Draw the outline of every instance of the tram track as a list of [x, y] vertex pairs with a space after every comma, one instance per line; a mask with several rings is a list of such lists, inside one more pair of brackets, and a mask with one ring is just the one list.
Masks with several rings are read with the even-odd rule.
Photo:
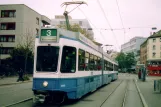
[[123, 79], [116, 88], [111, 92], [101, 104], [99, 107], [102, 107], [104, 104], [110, 97], [118, 88], [123, 82]]
[[33, 99], [32, 97], [26, 99], [13, 103], [3, 106], [1, 107], [11, 107], [11, 106], [19, 104], [24, 102], [29, 101]]
[[[128, 79], [124, 81], [126, 81], [126, 86], [124, 87], [125, 91], [123, 92], [123, 96], [120, 100], [122, 99], [122, 104], [120, 101], [120, 107], [129, 107], [128, 103], [129, 105], [129, 101], [128, 97], [132, 97], [130, 93], [138, 93], [138, 97], [136, 98], [138, 98], [140, 97], [141, 105], [143, 106], [141, 107], [148, 107], [146, 103], [145, 104], [145, 100], [142, 99], [144, 98], [141, 98], [142, 97], [144, 96], [139, 97], [141, 96], [140, 95], [140, 91], [139, 91], [137, 86], [135, 82], [134, 80], [133, 82], [133, 79], [128, 80], [130, 79]], [[116, 90], [118, 91], [117, 88], [118, 90], [120, 85], [121, 87], [121, 85], [123, 82], [122, 80], [119, 85], [112, 91], [101, 104], [99, 107], [104, 107], [107, 103], [105, 105], [106, 100], [108, 103], [111, 99], [109, 98], [114, 96], [111, 96], [114, 94]], [[136, 90], [131, 90], [129, 89], [131, 84], [132, 81], [133, 86], [137, 88], [134, 88], [137, 90], [135, 91]], [[118, 105], [117, 107], [119, 107]]]
[[127, 83], [125, 92], [122, 104], [122, 107], [125, 107], [125, 101], [126, 103], [128, 89], [129, 81]]

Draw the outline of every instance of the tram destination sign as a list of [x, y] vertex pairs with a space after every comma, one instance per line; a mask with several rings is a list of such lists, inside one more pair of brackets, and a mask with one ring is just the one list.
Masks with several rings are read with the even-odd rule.
[[57, 40], [57, 35], [58, 33], [57, 29], [41, 29], [41, 32], [40, 41], [45, 42], [56, 42]]

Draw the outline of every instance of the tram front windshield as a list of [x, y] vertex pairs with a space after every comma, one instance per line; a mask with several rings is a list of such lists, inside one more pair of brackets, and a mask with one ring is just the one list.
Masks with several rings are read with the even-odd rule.
[[57, 70], [58, 59], [59, 51], [59, 47], [51, 46], [38, 46], [37, 49], [37, 56], [36, 69], [37, 71], [46, 72], [44, 71], [49, 72], [56, 72]]

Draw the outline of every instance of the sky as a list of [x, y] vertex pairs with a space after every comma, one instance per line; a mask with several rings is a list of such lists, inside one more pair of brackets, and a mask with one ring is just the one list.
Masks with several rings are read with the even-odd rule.
[[[96, 41], [101, 43], [105, 45], [113, 45], [112, 47], [108, 47], [105, 49], [111, 49], [119, 51], [121, 50], [121, 45], [127, 42], [132, 38], [136, 36], [146, 37], [150, 36], [150, 32], [155, 32], [161, 29], [161, 13], [160, 15], [161, 7], [161, 0], [82, 0], [84, 1], [89, 5], [82, 5], [80, 6], [69, 14], [73, 19], [87, 19], [92, 27], [94, 32], [94, 38]], [[57, 15], [63, 15], [64, 9], [65, 8], [60, 5], [64, 2], [71, 1], [73, 0], [0, 0], [0, 4], [25, 4], [39, 13], [48, 17], [52, 19]], [[67, 11], [69, 11], [75, 7], [77, 5], [72, 5], [68, 6]], [[152, 31], [151, 27], [155, 27], [158, 29]]]

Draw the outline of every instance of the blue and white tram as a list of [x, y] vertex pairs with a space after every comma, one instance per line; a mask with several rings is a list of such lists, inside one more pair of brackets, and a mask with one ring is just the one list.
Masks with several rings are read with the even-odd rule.
[[96, 45], [84, 36], [77, 32], [73, 32], [61, 29], [51, 28], [42, 28], [40, 36], [36, 38], [35, 43], [34, 67], [33, 80], [33, 87], [32, 89], [34, 93], [34, 101], [38, 101], [43, 102], [47, 100], [53, 100], [62, 101], [66, 98], [71, 99], [78, 99], [87, 93], [95, 91], [97, 88], [112, 81], [117, 79], [118, 74], [117, 69], [118, 64], [109, 58], [108, 58], [107, 54], [102, 51], [102, 48]]

